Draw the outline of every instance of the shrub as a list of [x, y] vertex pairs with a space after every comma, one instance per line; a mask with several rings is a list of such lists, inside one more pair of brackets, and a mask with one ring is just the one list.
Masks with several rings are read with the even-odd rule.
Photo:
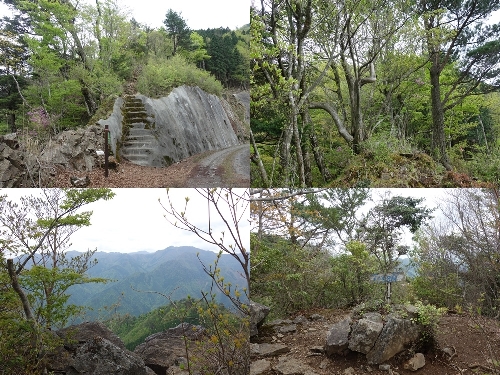
[[169, 59], [150, 59], [148, 63], [143, 69], [137, 81], [137, 87], [139, 91], [148, 96], [153, 97], [159, 97], [168, 95], [173, 89], [179, 86], [186, 85], [198, 86], [203, 90], [211, 94], [220, 95], [222, 91], [222, 84], [218, 81], [206, 71], [199, 69], [193, 64], [186, 61], [182, 56], [177, 55]]

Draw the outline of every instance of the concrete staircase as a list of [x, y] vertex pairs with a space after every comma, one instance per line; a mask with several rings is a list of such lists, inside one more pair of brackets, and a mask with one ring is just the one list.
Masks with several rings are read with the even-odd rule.
[[147, 114], [141, 100], [131, 95], [124, 96], [124, 104], [122, 108], [123, 120], [122, 126], [123, 134], [123, 140], [120, 155], [135, 164], [145, 166], [152, 165], [153, 151], [158, 145], [157, 140], [150, 128], [150, 124], [147, 119]]

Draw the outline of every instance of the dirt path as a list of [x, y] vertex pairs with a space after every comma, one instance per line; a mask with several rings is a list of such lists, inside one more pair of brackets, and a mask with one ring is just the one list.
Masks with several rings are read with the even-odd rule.
[[[165, 168], [147, 167], [136, 165], [126, 161], [122, 162], [116, 170], [110, 170], [108, 178], [104, 177], [104, 172], [103, 168], [97, 168], [88, 173], [91, 182], [89, 187], [132, 188], [148, 187], [152, 188], [209, 187], [249, 187], [250, 181], [250, 153], [248, 145], [244, 144], [217, 151], [211, 151], [196, 155]], [[59, 170], [55, 176], [52, 187], [71, 187], [70, 176], [84, 177], [87, 173], [64, 170]]]
[[239, 145], [205, 155], [205, 156], [191, 172], [186, 182], [187, 187], [249, 187], [250, 163], [250, 153], [248, 145]]
[[[324, 318], [317, 320], [308, 319], [304, 322], [296, 325], [296, 331], [283, 333], [265, 329], [255, 343], [273, 343], [286, 345], [289, 349], [289, 353], [268, 357], [253, 355], [252, 359], [255, 364], [259, 361], [268, 361], [271, 366], [265, 371], [251, 371], [251, 375], [283, 375], [285, 372], [279, 370], [277, 366], [282, 359], [294, 360], [304, 365], [307, 370], [293, 373], [296, 375], [360, 375], [364, 374], [377, 375], [407, 375], [416, 373], [403, 368], [404, 363], [414, 354], [411, 350], [398, 354], [387, 363], [391, 366], [391, 372], [381, 370], [378, 365], [368, 365], [365, 356], [360, 353], [351, 352], [348, 356], [327, 357], [318, 351], [324, 345], [327, 331], [335, 323], [343, 319], [348, 312], [331, 310], [315, 310], [301, 313], [306, 318], [317, 312]], [[425, 352], [425, 366], [417, 371], [417, 375], [492, 375], [500, 373], [500, 322], [494, 319], [482, 317], [474, 317], [467, 315], [450, 314], [441, 319], [437, 336], [438, 348]], [[453, 353], [451, 357], [443, 352], [443, 348], [448, 348]]]

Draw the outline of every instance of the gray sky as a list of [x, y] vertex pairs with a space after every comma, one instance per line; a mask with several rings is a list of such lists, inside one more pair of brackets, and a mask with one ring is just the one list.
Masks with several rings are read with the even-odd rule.
[[120, 7], [129, 8], [133, 17], [139, 22], [157, 28], [163, 26], [163, 21], [169, 8], [181, 15], [190, 29], [200, 29], [224, 27], [228, 27], [233, 30], [250, 22], [250, 2], [247, 0], [142, 0], [119, 0]]
[[[130, 11], [130, 17], [134, 17], [139, 22], [154, 28], [158, 28], [163, 26], [163, 21], [168, 10], [171, 9], [180, 14], [190, 29], [200, 29], [224, 27], [228, 27], [233, 30], [250, 22], [250, 2], [246, 0], [140, 0], [119, 0], [118, 3], [121, 9]], [[0, 18], [4, 15], [8, 14], [8, 7], [4, 4], [0, 2]], [[87, 3], [95, 4], [94, 0], [83, 0]]]
[[[206, 250], [219, 251], [216, 247], [209, 245], [191, 233], [177, 228], [168, 223], [164, 217], [165, 212], [158, 201], [159, 197], [164, 204], [168, 203], [166, 189], [112, 189], [117, 194], [112, 200], [95, 202], [85, 206], [84, 210], [93, 210], [90, 227], [81, 228], [71, 238], [72, 245], [71, 250], [84, 251], [97, 248], [98, 251], [115, 252], [157, 251], [170, 246], [192, 246]], [[202, 228], [208, 228], [207, 201], [194, 189], [170, 189], [169, 193], [175, 207], [182, 211], [184, 207], [186, 195], [190, 198], [186, 213], [188, 219]], [[38, 189], [0, 189], [0, 195], [7, 195], [9, 199], [16, 200], [21, 196], [39, 193]], [[240, 232], [245, 243], [246, 248], [249, 249], [249, 208], [240, 222]], [[219, 234], [223, 231], [228, 232], [219, 216], [212, 215], [211, 223], [214, 233]], [[245, 189], [233, 189], [240, 194]], [[226, 234], [225, 238], [230, 239]]]

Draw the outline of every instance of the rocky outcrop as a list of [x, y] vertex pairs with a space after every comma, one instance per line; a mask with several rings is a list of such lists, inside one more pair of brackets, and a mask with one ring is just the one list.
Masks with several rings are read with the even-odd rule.
[[95, 375], [147, 375], [152, 373], [145, 365], [143, 361], [132, 353], [117, 346], [108, 340], [100, 337], [94, 337], [78, 348], [73, 358], [72, 364], [66, 371], [66, 375], [92, 374]]
[[350, 350], [366, 354], [373, 348], [384, 326], [382, 322], [382, 318], [380, 314], [377, 314], [380, 320], [365, 318], [359, 320], [352, 326], [352, 330], [349, 341], [349, 346], [348, 346]]
[[[252, 360], [250, 371], [252, 375], [267, 374], [271, 372], [278, 374], [311, 375], [318, 373], [356, 374], [373, 372], [378, 364], [380, 370], [391, 372], [391, 367], [387, 362], [406, 349], [418, 347], [422, 327], [415, 323], [419, 310], [413, 306], [394, 305], [390, 310], [371, 311], [366, 313], [366, 306], [361, 306], [348, 315], [331, 317], [315, 314], [309, 316], [299, 315], [291, 319], [281, 319], [266, 323], [261, 327], [259, 336], [252, 337], [253, 341], [250, 345], [250, 353]], [[425, 359], [421, 353], [417, 353], [413, 358], [405, 362], [404, 368], [414, 372], [425, 365]], [[354, 360], [359, 365], [361, 372], [351, 367], [339, 369], [339, 363], [353, 363]], [[409, 358], [404, 355], [397, 360]], [[324, 324], [331, 320], [330, 326]], [[327, 372], [333, 367], [335, 371]]]
[[260, 327], [268, 314], [270, 310], [270, 308], [264, 305], [252, 301], [251, 300], [249, 304], [250, 310], [250, 336], [254, 336], [258, 334], [258, 327]]
[[152, 370], [145, 366], [144, 361], [138, 356], [126, 349], [122, 341], [112, 332], [101, 323], [97, 322], [87, 322], [79, 325], [69, 327], [56, 332], [55, 334], [60, 338], [63, 344], [48, 356], [47, 370], [55, 374], [76, 375], [84, 374], [103, 375], [152, 375], [156, 374]]
[[412, 343], [416, 343], [420, 337], [421, 333], [421, 327], [408, 319], [389, 317], [372, 349], [366, 354], [367, 359], [369, 364], [379, 364], [384, 362], [403, 350]]
[[103, 129], [98, 126], [95, 125], [84, 128], [73, 130], [64, 131], [60, 133], [46, 145], [40, 156], [40, 160], [45, 163], [79, 171], [91, 171], [99, 162], [96, 151], [104, 149]]
[[346, 355], [349, 344], [349, 337], [351, 330], [351, 318], [346, 318], [332, 326], [327, 334], [324, 350], [327, 355], [336, 355], [334, 354]]
[[25, 180], [27, 176], [27, 171], [24, 154], [19, 150], [20, 145], [17, 139], [17, 135], [14, 133], [3, 136], [0, 136], [0, 188], [24, 187], [25, 183]]
[[[128, 105], [124, 105], [124, 100], [120, 98], [115, 102], [113, 114], [107, 119], [97, 121], [100, 126], [108, 125], [111, 132], [111, 146], [115, 155], [125, 157], [135, 163], [157, 166], [166, 166], [202, 152], [227, 148], [240, 144], [237, 133], [243, 139], [241, 122], [231, 110], [231, 105], [225, 105], [217, 96], [209, 94], [197, 87], [182, 86], [176, 88], [166, 97], [154, 99], [138, 94], [131, 98], [127, 98]], [[140, 147], [130, 145], [131, 141], [139, 140], [143, 135], [148, 137], [141, 139], [148, 150], [147, 157], [142, 157], [140, 161], [130, 158], [131, 152], [129, 147]]]
[[203, 327], [194, 325], [187, 323], [182, 323], [176, 327], [147, 337], [144, 342], [135, 348], [134, 353], [140, 357], [149, 368], [153, 369], [156, 374], [161, 375], [166, 375], [168, 371], [178, 368], [179, 364], [185, 361], [186, 353], [186, 344], [185, 339], [191, 342], [199, 339], [206, 333]]

